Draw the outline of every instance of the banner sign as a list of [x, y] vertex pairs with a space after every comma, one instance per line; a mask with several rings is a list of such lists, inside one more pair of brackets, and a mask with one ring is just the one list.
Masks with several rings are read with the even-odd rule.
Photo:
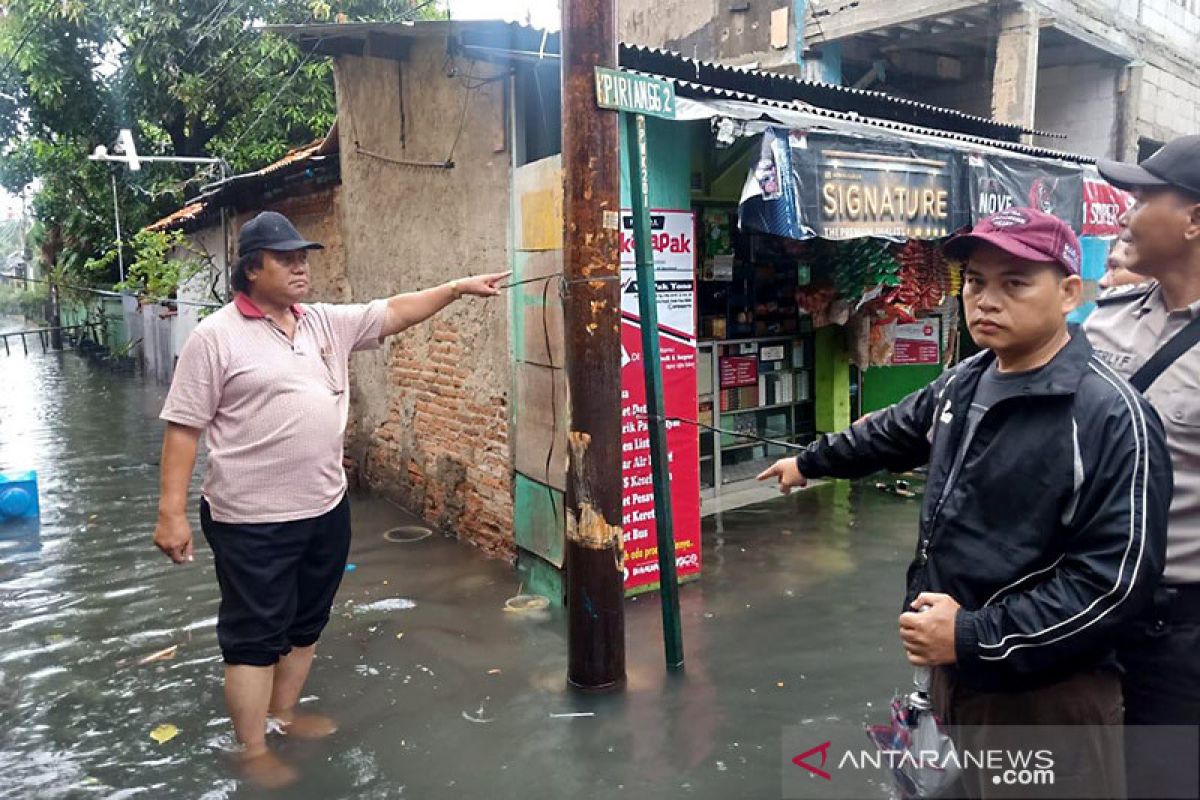
[[756, 386], [758, 382], [758, 358], [751, 356], [727, 356], [719, 359], [719, 382], [720, 388], [734, 388], [748, 386]]
[[891, 361], [892, 365], [936, 365], [940, 363], [941, 328], [939, 319], [923, 319], [913, 323], [896, 323], [893, 327], [893, 349]]
[[1134, 205], [1135, 198], [1130, 194], [1109, 184], [1100, 177], [1098, 172], [1093, 167], [1084, 172], [1083, 197], [1083, 236], [1112, 237], [1120, 234], [1119, 218]]
[[968, 156], [968, 171], [972, 222], [1011, 207], [1034, 208], [1058, 217], [1069, 224], [1075, 232], [1080, 232], [1084, 222], [1083, 203], [1084, 186], [1082, 169], [1077, 165], [1058, 162], [976, 154]]
[[795, 239], [818, 237], [836, 240], [873, 237], [902, 241], [910, 238], [935, 239], [949, 235], [967, 222], [969, 208], [960, 196], [962, 160], [954, 152], [905, 142], [771, 128], [763, 134], [760, 156], [744, 186], [739, 212], [740, 224], [754, 230]]
[[[631, 211], [623, 209], [621, 231], [622, 335], [622, 444], [624, 572], [626, 593], [632, 594], [657, 588], [659, 583], [654, 499], [641, 338]], [[695, 333], [695, 222], [691, 211], [651, 210], [651, 224], [665, 415], [680, 419], [698, 419], [697, 352]], [[667, 439], [677, 570], [679, 580], [699, 574], [701, 552], [700, 525], [699, 439], [693, 426], [668, 422]]]

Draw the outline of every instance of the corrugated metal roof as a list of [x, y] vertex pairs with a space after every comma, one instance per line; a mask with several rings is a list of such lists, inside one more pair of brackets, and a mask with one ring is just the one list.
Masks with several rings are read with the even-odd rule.
[[191, 224], [202, 222], [221, 209], [221, 195], [230, 188], [250, 181], [262, 181], [279, 175], [291, 169], [300, 170], [307, 167], [307, 162], [324, 162], [328, 156], [333, 155], [332, 163], [337, 164], [337, 128], [336, 122], [328, 135], [308, 144], [291, 149], [281, 158], [257, 170], [230, 177], [224, 181], [206, 186], [202, 194], [181, 208], [147, 226], [146, 230], [163, 231], [187, 227]]
[[767, 99], [786, 101], [798, 100], [832, 111], [856, 113], [874, 118], [1002, 140], [1018, 142], [1023, 134], [1062, 138], [1059, 134], [1046, 133], [1031, 129], [887, 94], [883, 92], [805, 80], [786, 74], [700, 61], [671, 51], [623, 44], [621, 48], [621, 64], [628, 68], [723, 89], [746, 92]]
[[668, 78], [676, 87], [677, 93], [682, 96], [700, 98], [707, 97], [740, 101], [783, 110], [798, 111], [840, 122], [852, 123], [919, 136], [940, 139], [946, 139], [977, 146], [998, 149], [1032, 157], [1051, 158], [1070, 162], [1087, 164], [1094, 163], [1094, 158], [1067, 152], [957, 133], [868, 117], [854, 113], [837, 112], [799, 101], [785, 102], [760, 97], [744, 92], [718, 88], [694, 82]]
[[206, 204], [202, 202], [193, 202], [146, 226], [146, 230], [155, 231], [167, 231], [199, 218], [206, 209]]
[[[746, 92], [767, 100], [806, 102], [834, 112], [855, 113], [872, 118], [989, 139], [1018, 143], [1023, 135], [1058, 136], [877, 91], [803, 80], [786, 74], [696, 60], [671, 51], [621, 43], [619, 60], [621, 67], [726, 90]], [[389, 36], [401, 39], [428, 36], [445, 36], [456, 40], [460, 45], [507, 49], [514, 55], [557, 56], [560, 52], [560, 35], [520, 24], [497, 21], [416, 21], [384, 24], [362, 23], [339, 25], [289, 25], [265, 26], [263, 30], [294, 39], [302, 46], [319, 53], [336, 56], [356, 52], [361, 55], [373, 36], [384, 43]]]

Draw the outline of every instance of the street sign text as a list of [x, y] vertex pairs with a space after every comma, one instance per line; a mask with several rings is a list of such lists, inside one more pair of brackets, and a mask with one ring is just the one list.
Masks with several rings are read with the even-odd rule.
[[675, 96], [673, 84], [663, 80], [597, 67], [595, 71], [597, 104], [603, 108], [673, 119], [675, 115]]

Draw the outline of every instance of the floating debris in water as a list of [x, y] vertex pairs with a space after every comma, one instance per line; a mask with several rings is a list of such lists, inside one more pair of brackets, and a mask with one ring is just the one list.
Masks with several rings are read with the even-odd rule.
[[491, 697], [485, 697], [484, 702], [481, 703], [477, 710], [472, 714], [464, 710], [461, 712], [464, 719], [477, 724], [486, 724], [495, 721], [495, 718], [485, 717], [485, 704]]
[[356, 571], [358, 565], [351, 563], [347, 563], [345, 567], [345, 571], [347, 573]]
[[150, 732], [149, 737], [161, 745], [175, 738], [179, 733], [179, 729], [173, 724], [165, 723], [157, 726]]
[[172, 660], [176, 656], [178, 649], [178, 645], [173, 645], [143, 657], [136, 662], [140, 666], [160, 661]]
[[549, 607], [549, 598], [540, 595], [526, 594], [519, 594], [505, 601], [504, 611], [520, 614], [536, 615], [547, 611]]
[[571, 713], [550, 713], [548, 717], [557, 719], [560, 718], [580, 718], [595, 717], [595, 712], [573, 712]]
[[417, 604], [413, 600], [402, 598], [390, 598], [354, 606], [354, 613], [361, 613], [388, 612], [407, 610], [415, 608]]

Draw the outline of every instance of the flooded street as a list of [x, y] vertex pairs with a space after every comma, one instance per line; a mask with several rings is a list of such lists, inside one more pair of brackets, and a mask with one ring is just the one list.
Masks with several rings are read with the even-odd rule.
[[[410, 543], [391, 542], [383, 533], [417, 521], [381, 499], [355, 498], [352, 558], [306, 692], [305, 707], [337, 717], [343, 729], [326, 742], [276, 742], [284, 758], [301, 770], [301, 781], [282, 795], [294, 798], [536, 798], [779, 797], [781, 776], [781, 732], [786, 725], [882, 721], [891, 695], [910, 675], [894, 631], [918, 505], [865, 485], [838, 483], [705, 520], [704, 579], [681, 589], [687, 667], [681, 675], [664, 674], [657, 595], [628, 603], [629, 688], [621, 695], [591, 698], [566, 691], [566, 629], [559, 613], [529, 616], [503, 609], [518, 588], [514, 570], [466, 545], [438, 535]], [[0, 797], [223, 798], [262, 796], [239, 783], [228, 762], [232, 738], [221, 693], [221, 663], [214, 630], [218, 597], [209, 551], [192, 510], [196, 563], [176, 568], [151, 545], [158, 490], [159, 410], [166, 388], [70, 352], [0, 359], [0, 469], [39, 471], [41, 526], [0, 528]], [[159, 744], [149, 734], [161, 724], [177, 727], [177, 735]], [[867, 781], [859, 793], [886, 797], [884, 783]], [[175, 646], [171, 659], [139, 661]]]

